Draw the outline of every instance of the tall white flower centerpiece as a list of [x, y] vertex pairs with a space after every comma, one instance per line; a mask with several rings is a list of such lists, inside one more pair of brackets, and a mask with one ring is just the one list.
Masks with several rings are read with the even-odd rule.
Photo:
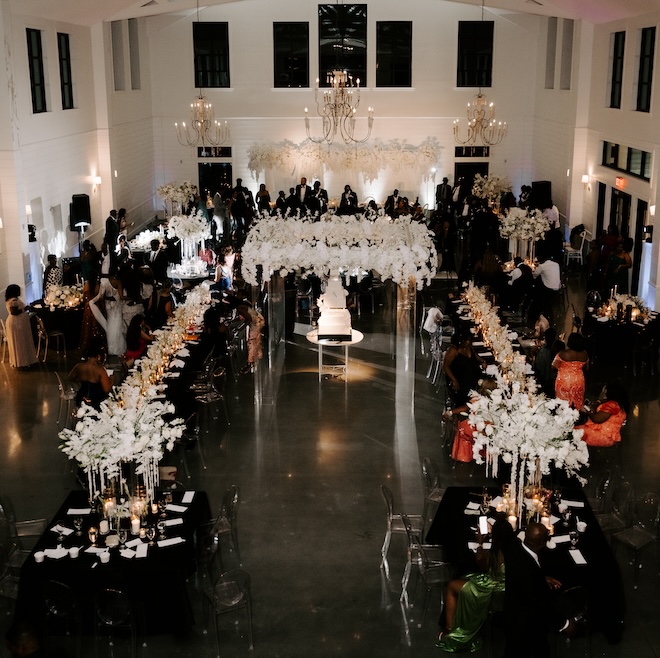
[[[500, 220], [500, 236], [509, 239], [513, 256], [520, 255], [522, 250], [528, 258], [533, 258], [533, 248], [536, 241], [543, 239], [550, 228], [550, 223], [540, 210], [536, 209], [527, 210], [515, 207], [509, 209]], [[520, 241], [524, 246], [520, 250]]]
[[[197, 192], [197, 187], [191, 181], [185, 181], [178, 185], [174, 183], [168, 183], [157, 188], [157, 193], [164, 200], [165, 215], [172, 215], [181, 214], [183, 206], [191, 201], [193, 201]], [[167, 204], [169, 201], [169, 209]]]
[[511, 191], [512, 187], [509, 178], [492, 174], [485, 176], [481, 176], [480, 174], [476, 174], [473, 182], [472, 195], [481, 198], [487, 199], [492, 204], [498, 205], [502, 195], [503, 194]]
[[184, 275], [193, 274], [200, 274], [206, 271], [206, 264], [198, 257], [199, 249], [199, 243], [203, 240], [211, 238], [210, 228], [203, 211], [199, 210], [189, 215], [172, 216], [168, 222], [168, 236], [177, 237], [182, 241], [182, 262], [177, 271]]

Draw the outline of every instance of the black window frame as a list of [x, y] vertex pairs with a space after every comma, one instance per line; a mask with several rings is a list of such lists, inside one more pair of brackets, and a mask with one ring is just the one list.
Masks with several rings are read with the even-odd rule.
[[401, 88], [412, 87], [412, 43], [413, 25], [412, 21], [376, 21], [376, 87], [397, 87]]
[[273, 22], [273, 88], [308, 88], [310, 84], [310, 69], [309, 22]]
[[653, 75], [653, 67], [655, 50], [656, 26], [641, 29], [639, 66], [638, 77], [636, 110], [642, 112], [650, 112]]
[[626, 35], [625, 31], [613, 32], [613, 52], [610, 91], [610, 108], [620, 109], [621, 107], [623, 80], [625, 45], [625, 39]]
[[70, 35], [59, 31], [57, 35], [60, 81], [62, 108], [64, 110], [74, 109], [73, 87], [70, 44]]
[[41, 30], [30, 28], [26, 28], [26, 32], [28, 55], [28, 62], [33, 114], [48, 112], [46, 93], [46, 84], [43, 57], [43, 51], [41, 35]]
[[228, 22], [193, 22], [194, 79], [196, 88], [230, 88], [230, 69], [228, 27]]
[[[601, 164], [605, 167], [621, 172], [626, 173], [636, 178], [646, 181], [650, 181], [653, 154], [651, 152], [647, 152], [641, 149], [623, 146], [619, 144], [606, 141], [603, 141], [602, 159]], [[633, 157], [635, 153], [639, 153], [638, 160], [640, 166], [633, 165]], [[619, 160], [625, 153], [626, 163], [624, 167], [618, 165]], [[626, 148], [625, 152], [621, 151]]]
[[318, 4], [319, 18], [318, 26], [319, 48], [319, 86], [324, 87], [330, 86], [328, 79], [333, 70], [345, 70], [354, 82], [360, 79], [360, 86], [364, 87], [368, 86], [367, 71], [367, 4]]
[[494, 45], [494, 21], [459, 21], [458, 28], [456, 87], [469, 87], [488, 88], [492, 86], [493, 57]]

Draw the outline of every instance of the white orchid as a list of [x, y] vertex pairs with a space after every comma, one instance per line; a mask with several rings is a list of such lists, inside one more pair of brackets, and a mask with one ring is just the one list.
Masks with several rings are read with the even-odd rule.
[[83, 298], [82, 291], [82, 286], [78, 285], [63, 286], [51, 285], [45, 294], [44, 299], [45, 304], [54, 307], [76, 307], [81, 303]]
[[528, 210], [514, 207], [509, 209], [500, 221], [500, 235], [504, 238], [526, 240], [541, 240], [550, 229], [550, 222], [538, 209]]
[[211, 237], [210, 227], [204, 214], [201, 209], [189, 215], [177, 216], [171, 217], [168, 222], [168, 235], [179, 238], [183, 240], [189, 240], [196, 243]]
[[503, 193], [511, 191], [512, 187], [510, 182], [507, 177], [502, 177], [492, 174], [486, 176], [482, 176], [477, 173], [474, 178], [472, 190], [472, 195], [481, 198], [489, 199], [491, 201], [497, 201]]

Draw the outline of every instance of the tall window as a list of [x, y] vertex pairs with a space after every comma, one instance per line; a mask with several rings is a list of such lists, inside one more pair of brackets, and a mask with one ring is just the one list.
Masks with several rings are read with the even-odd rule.
[[128, 26], [129, 56], [131, 80], [131, 89], [136, 90], [141, 89], [141, 75], [139, 51], [139, 27], [137, 19], [128, 19]]
[[123, 26], [121, 21], [111, 21], [111, 34], [113, 71], [114, 91], [122, 91], [126, 89], [125, 74], [124, 39], [123, 32]]
[[74, 105], [73, 96], [73, 86], [71, 70], [71, 60], [69, 34], [64, 33], [57, 33], [59, 65], [62, 106], [62, 110], [73, 109]]
[[459, 21], [458, 41], [457, 76], [457, 87], [491, 87], [492, 81], [493, 41], [494, 21]]
[[230, 87], [229, 61], [228, 22], [194, 22], [193, 28], [195, 87]]
[[611, 70], [610, 93], [610, 108], [621, 108], [622, 87], [623, 77], [625, 42], [625, 31], [616, 32], [611, 35], [611, 50], [612, 54], [611, 58], [612, 64]]
[[309, 87], [309, 24], [305, 22], [273, 22], [274, 61], [274, 87], [279, 88], [302, 87]]
[[27, 28], [28, 63], [29, 67], [33, 113], [41, 113], [47, 111], [46, 96], [46, 87], [44, 71], [41, 31], [35, 29]]
[[565, 90], [570, 90], [571, 86], [572, 61], [573, 47], [574, 21], [571, 19], [563, 19], [561, 60], [560, 69], [560, 89]]
[[361, 86], [367, 86], [366, 70], [367, 50], [367, 4], [324, 4], [318, 6], [319, 14], [319, 78], [321, 86], [328, 86], [327, 77], [333, 70], [345, 70], [354, 80], [359, 78]]
[[642, 28], [641, 35], [638, 82], [637, 93], [637, 111], [650, 112], [653, 67], [656, 27]]
[[555, 17], [549, 17], [547, 24], [546, 62], [545, 81], [545, 89], [554, 89], [555, 83], [556, 52], [557, 44], [558, 19]]
[[392, 21], [390, 22], [377, 22], [376, 69], [376, 87], [412, 87], [412, 21]]

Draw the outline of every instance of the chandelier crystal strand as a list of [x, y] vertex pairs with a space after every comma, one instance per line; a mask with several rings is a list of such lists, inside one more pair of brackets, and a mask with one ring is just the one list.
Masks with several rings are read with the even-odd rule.
[[220, 122], [214, 119], [214, 114], [212, 105], [202, 93], [201, 88], [199, 95], [191, 105], [191, 125], [189, 126], [183, 121], [180, 127], [177, 121], [175, 125], [178, 141], [185, 146], [192, 146], [213, 147], [222, 145], [227, 141], [229, 134], [228, 121]]
[[311, 136], [310, 129], [309, 109], [305, 107], [305, 126], [308, 139], [315, 143], [332, 143], [338, 134], [346, 144], [366, 142], [370, 137], [373, 124], [373, 108], [369, 107], [367, 120], [368, 128], [366, 136], [360, 139], [355, 136], [356, 116], [360, 101], [360, 78], [355, 79], [344, 70], [334, 70], [326, 76], [330, 87], [319, 94], [319, 78], [316, 79], [315, 98], [318, 114], [322, 120], [322, 136], [317, 138]]

